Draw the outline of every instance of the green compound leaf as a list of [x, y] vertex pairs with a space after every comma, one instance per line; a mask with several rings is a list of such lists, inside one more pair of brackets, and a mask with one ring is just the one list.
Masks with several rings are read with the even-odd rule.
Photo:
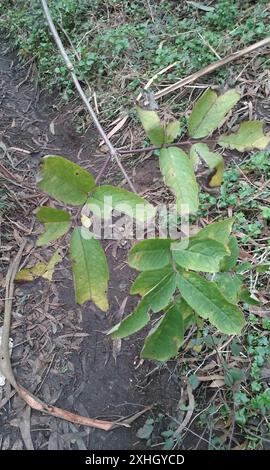
[[240, 95], [234, 90], [230, 90], [219, 96], [215, 91], [208, 89], [198, 100], [195, 104], [188, 122], [188, 127], [189, 135], [193, 138], [202, 138], [208, 136], [222, 124], [226, 115], [240, 99]]
[[145, 341], [145, 343], [141, 353], [141, 357], [144, 358], [152, 359], [164, 362], [176, 356], [179, 348], [183, 342], [184, 337], [183, 313], [178, 305], [172, 305], [166, 312], [154, 328], [150, 332]]
[[149, 310], [149, 306], [147, 302], [143, 299], [137, 306], [135, 310], [123, 320], [112, 328], [112, 329], [107, 333], [111, 335], [112, 339], [120, 339], [126, 337], [135, 333], [140, 330], [148, 323], [150, 319]]
[[43, 160], [41, 170], [41, 180], [38, 184], [39, 188], [46, 192], [51, 196], [67, 204], [77, 205], [81, 205], [86, 201], [88, 193], [95, 187], [95, 182], [93, 177], [90, 173], [83, 169], [78, 165], [60, 156], [47, 155]]
[[71, 238], [70, 247], [70, 256], [72, 263], [76, 300], [80, 305], [91, 299], [101, 310], [106, 311], [108, 308], [107, 291], [109, 275], [107, 260], [102, 247], [99, 241], [91, 237], [91, 235], [85, 227], [74, 228]]
[[202, 159], [207, 165], [211, 170], [215, 170], [215, 174], [211, 178], [209, 182], [209, 187], [216, 187], [220, 186], [223, 180], [224, 168], [224, 162], [223, 157], [219, 154], [210, 151], [206, 144], [194, 144], [191, 148], [190, 154], [193, 164], [197, 165], [198, 160]]
[[165, 183], [172, 191], [176, 195], [177, 213], [188, 212], [193, 214], [197, 212], [199, 204], [198, 195], [198, 187], [195, 176], [192, 163], [188, 156], [180, 149], [176, 147], [171, 147], [167, 149], [161, 149], [159, 161], [160, 161], [160, 169], [164, 177]]
[[239, 254], [239, 248], [238, 243], [236, 237], [232, 236], [231, 236], [229, 240], [229, 242], [227, 246], [230, 251], [230, 254], [226, 256], [221, 260], [220, 265], [220, 271], [228, 271], [235, 267], [236, 264], [238, 260]]
[[[219, 271], [220, 262], [228, 252], [225, 246], [219, 242], [214, 240], [208, 239], [196, 239], [194, 240], [190, 239], [188, 248], [183, 250], [181, 248], [181, 241], [179, 245], [176, 241], [171, 246], [173, 257], [177, 265], [181, 266], [182, 268], [189, 269], [196, 271], [200, 271], [204, 272], [215, 273]], [[179, 246], [179, 249], [176, 248]]]
[[170, 250], [171, 240], [167, 239], [147, 239], [149, 240], [144, 240], [138, 243], [129, 251], [128, 258], [128, 262], [131, 267], [140, 271], [146, 271], [157, 270], [161, 269], [170, 264], [171, 258], [171, 252]]
[[270, 134], [264, 135], [263, 128], [263, 122], [257, 121], [248, 121], [242, 123], [236, 133], [228, 135], [223, 135], [219, 138], [218, 143], [221, 146], [225, 148], [234, 149], [240, 151], [240, 152], [255, 149], [262, 150], [266, 148], [270, 141]]
[[239, 334], [245, 323], [243, 313], [234, 305], [227, 300], [214, 282], [208, 281], [197, 274], [192, 272], [181, 272], [178, 276], [178, 285], [181, 295], [190, 306], [190, 307], [196, 311], [198, 315], [205, 319], [208, 319], [220, 332], [227, 334]]
[[87, 202], [87, 204], [93, 213], [105, 219], [109, 217], [114, 209], [132, 218], [142, 222], [153, 218], [157, 210], [143, 198], [127, 190], [108, 185], [103, 185], [105, 186], [96, 187]]
[[57, 239], [63, 235], [67, 232], [70, 226], [70, 216], [67, 212], [60, 210], [48, 207], [41, 207], [37, 213], [37, 217], [40, 222], [44, 223], [45, 227], [45, 231], [38, 239], [36, 243], [37, 246], [42, 246], [47, 244]]
[[147, 136], [150, 140], [153, 145], [160, 146], [164, 144], [165, 138], [165, 133], [158, 114], [154, 111], [146, 110], [138, 106], [136, 108], [140, 120]]

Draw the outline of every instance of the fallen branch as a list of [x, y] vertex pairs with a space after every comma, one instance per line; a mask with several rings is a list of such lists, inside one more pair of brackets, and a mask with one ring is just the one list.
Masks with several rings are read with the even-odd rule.
[[135, 187], [134, 186], [126, 172], [119, 158], [117, 151], [114, 147], [111, 142], [101, 125], [97, 117], [84, 92], [74, 71], [74, 67], [67, 54], [53, 22], [46, 0], [41, 0], [41, 2], [47, 22], [55, 42], [70, 74], [76, 88], [100, 135], [107, 146], [109, 150], [110, 156], [110, 160], [113, 159], [115, 160], [123, 175], [130, 187], [133, 192], [136, 193]]
[[0, 371], [14, 388], [18, 394], [24, 401], [29, 406], [33, 409], [76, 424], [97, 428], [105, 431], [109, 431], [120, 426], [129, 427], [132, 421], [151, 408], [152, 407], [146, 407], [141, 411], [129, 418], [112, 422], [85, 417], [59, 408], [48, 404], [38, 398], [19, 384], [17, 382], [12, 369], [9, 348], [9, 340], [12, 311], [12, 301], [14, 293], [14, 280], [19, 267], [24, 248], [26, 244], [26, 240], [24, 240], [14, 260], [10, 264], [8, 272], [6, 276], [6, 290], [4, 316], [1, 341], [0, 354]]
[[239, 58], [249, 53], [254, 51], [259, 48], [263, 47], [270, 44], [270, 37], [255, 43], [241, 50], [231, 54], [226, 57], [211, 64], [177, 82], [174, 84], [167, 87], [160, 91], [155, 94], [155, 98], [157, 99], [169, 94], [174, 91], [190, 83], [195, 81], [199, 78], [210, 73], [227, 64], [238, 59]]

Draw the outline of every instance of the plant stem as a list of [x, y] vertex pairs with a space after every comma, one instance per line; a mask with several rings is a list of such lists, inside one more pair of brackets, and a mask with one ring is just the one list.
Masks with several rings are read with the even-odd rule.
[[61, 40], [56, 29], [52, 19], [50, 11], [47, 4], [47, 0], [41, 0], [41, 2], [47, 22], [55, 42], [70, 74], [77, 90], [91, 117], [102, 139], [103, 139], [109, 150], [110, 156], [110, 160], [114, 158], [131, 189], [135, 194], [136, 191], [134, 186], [126, 172], [119, 158], [117, 150], [115, 149], [100, 123], [84, 92], [81, 86], [74, 70], [74, 67], [68, 56]]
[[[191, 145], [197, 142], [199, 142], [198, 141], [190, 139], [190, 140], [175, 142], [176, 143], [165, 144], [162, 146], [152, 146], [137, 148], [129, 149], [125, 150], [117, 149], [117, 152], [122, 155], [131, 154], [141, 153], [146, 152], [151, 152], [157, 150], [161, 150], [162, 148], [179, 147], [185, 146], [187, 145]], [[217, 142], [217, 139], [208, 139], [206, 140], [200, 139], [200, 143], [204, 143]]]

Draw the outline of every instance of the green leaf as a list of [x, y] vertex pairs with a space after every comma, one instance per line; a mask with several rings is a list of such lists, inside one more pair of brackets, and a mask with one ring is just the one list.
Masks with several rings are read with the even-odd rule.
[[135, 333], [140, 330], [148, 323], [150, 319], [149, 310], [149, 306], [147, 302], [143, 299], [137, 306], [135, 310], [131, 314], [126, 317], [119, 323], [112, 328], [112, 329], [107, 333], [111, 335], [112, 339], [120, 339], [126, 337]]
[[179, 309], [181, 310], [184, 324], [184, 332], [186, 332], [190, 327], [190, 326], [194, 324], [195, 320], [195, 316], [194, 312], [191, 308], [181, 296], [179, 296], [174, 299], [174, 303], [173, 302], [170, 306], [174, 304], [178, 306]]
[[172, 190], [176, 197], [177, 210], [180, 214], [185, 208], [180, 206], [186, 206], [186, 212], [195, 213], [197, 212], [199, 203], [198, 198], [198, 187], [195, 176], [192, 163], [188, 156], [180, 149], [176, 147], [171, 147], [167, 149], [161, 149], [159, 161], [160, 161], [160, 168], [165, 180], [165, 184]]
[[217, 222], [211, 223], [206, 226], [197, 232], [193, 239], [210, 239], [215, 240], [225, 245], [229, 244], [230, 235], [234, 221], [234, 218], [227, 218]]
[[182, 313], [178, 306], [174, 305], [169, 308], [157, 324], [150, 332], [145, 341], [145, 343], [141, 353], [141, 358], [147, 358], [165, 362], [177, 355], [179, 347], [183, 343], [184, 337], [183, 320]]
[[218, 287], [221, 291], [226, 299], [230, 301], [231, 303], [235, 304], [238, 302], [240, 293], [241, 292], [242, 282], [242, 278], [237, 275], [230, 275], [226, 273], [219, 273], [215, 276], [214, 280]]
[[261, 214], [263, 218], [267, 219], [268, 221], [270, 218], [270, 207], [264, 206], [260, 206], [260, 208], [262, 212]]
[[165, 135], [163, 125], [162, 127], [160, 119], [158, 115], [155, 111], [146, 110], [138, 106], [136, 108], [140, 120], [147, 136], [150, 140], [152, 144], [156, 146], [160, 146], [164, 144]]
[[260, 300], [253, 297], [248, 290], [249, 289], [242, 289], [240, 292], [239, 297], [240, 301], [241, 301], [249, 305], [258, 306], [261, 304]]
[[235, 383], [240, 382], [243, 380], [244, 376], [244, 371], [240, 369], [236, 368], [229, 368], [227, 372], [224, 377], [224, 381], [227, 386], [232, 387]]
[[219, 96], [215, 91], [208, 89], [198, 100], [195, 104], [188, 122], [188, 127], [189, 135], [193, 138], [202, 138], [208, 136], [222, 124], [226, 115], [240, 99], [240, 95], [234, 90], [230, 90]]
[[73, 275], [74, 281], [76, 300], [79, 304], [82, 304], [88, 300], [92, 300], [101, 310], [106, 311], [108, 308], [107, 291], [109, 276], [107, 261], [102, 247], [99, 241], [93, 238], [88, 230], [84, 227], [74, 228], [71, 238], [70, 247], [70, 255], [72, 262]]
[[269, 271], [270, 269], [270, 264], [268, 263], [266, 264], [258, 264], [256, 267], [256, 272], [259, 273], [265, 273]]
[[147, 419], [145, 423], [142, 427], [138, 429], [137, 434], [136, 434], [138, 438], [148, 440], [150, 437], [153, 431], [154, 427], [154, 420], [152, 419]]
[[[176, 242], [171, 245], [172, 253], [176, 264], [184, 268], [189, 269], [196, 271], [200, 271], [212, 273], [215, 273], [219, 271], [220, 262], [227, 252], [226, 247], [222, 244], [214, 240], [208, 239], [194, 240], [190, 239], [188, 248], [184, 250], [177, 249], [178, 243]], [[179, 245], [181, 248], [181, 241]]]
[[165, 131], [165, 137], [164, 142], [165, 144], [172, 143], [180, 133], [180, 122], [176, 120], [171, 122], [166, 126]]
[[[145, 301], [148, 302], [149, 307], [154, 311], [152, 312], [158, 312], [164, 309], [169, 303], [175, 291], [176, 287], [176, 273], [171, 270], [164, 270], [145, 272], [140, 275], [136, 280], [132, 287], [131, 292], [132, 294], [139, 293], [143, 290], [143, 280], [150, 288], [145, 292], [144, 297]], [[160, 275], [159, 279], [156, 279], [157, 282], [151, 287], [149, 286], [153, 281], [155, 277], [153, 273], [159, 273]], [[151, 278], [148, 280], [147, 275]]]
[[153, 312], [158, 312], [162, 310], [169, 304], [176, 289], [176, 273], [172, 273], [160, 280], [160, 281], [152, 290], [148, 292], [144, 298], [148, 303]]
[[219, 138], [218, 143], [221, 146], [226, 148], [238, 150], [240, 152], [255, 149], [262, 150], [266, 148], [270, 141], [270, 134], [264, 135], [263, 128], [263, 122], [257, 121], [246, 121], [241, 124], [238, 131], [236, 133], [228, 135], [223, 135]]
[[99, 215], [103, 218], [108, 218], [114, 209], [130, 217], [142, 222], [148, 219], [148, 220], [154, 217], [156, 209], [143, 198], [127, 190], [108, 185], [103, 185], [105, 186], [96, 187], [87, 202], [90, 209], [94, 214]]
[[37, 246], [42, 246], [47, 244], [57, 239], [66, 233], [69, 228], [70, 224], [70, 216], [67, 212], [60, 210], [48, 207], [41, 207], [37, 213], [37, 217], [40, 222], [44, 223], [45, 227], [45, 231], [38, 239], [36, 243]]
[[159, 270], [147, 271], [140, 273], [135, 280], [132, 285], [130, 291], [132, 295], [138, 294], [143, 297], [157, 285], [162, 279], [166, 278], [170, 274], [174, 272], [171, 265], [168, 266]]
[[196, 311], [198, 315], [205, 319], [208, 319], [217, 329], [226, 334], [239, 334], [245, 323], [242, 312], [234, 305], [227, 300], [218, 288], [214, 282], [208, 281], [197, 274], [192, 272], [182, 272], [178, 274], [178, 287], [183, 297], [190, 306]]
[[169, 264], [171, 260], [171, 254], [170, 250], [171, 240], [167, 239], [147, 239], [149, 240], [144, 240], [138, 243], [129, 251], [128, 258], [128, 262], [131, 267], [140, 271], [148, 271], [161, 269]]
[[213, 174], [209, 183], [209, 187], [215, 187], [220, 186], [223, 180], [224, 168], [224, 162], [223, 157], [219, 154], [210, 151], [206, 144], [200, 143], [202, 144], [195, 144], [191, 147], [190, 154], [192, 162], [197, 161], [198, 158], [203, 160], [211, 170], [215, 170], [215, 174]]
[[194, 390], [200, 385], [200, 381], [195, 374], [193, 374], [189, 376], [188, 380], [190, 385], [191, 385], [192, 389], [193, 390]]
[[38, 184], [39, 187], [53, 197], [67, 204], [80, 205], [86, 201], [88, 193], [95, 187], [95, 182], [93, 176], [88, 172], [76, 164], [60, 156], [52, 156], [51, 155], [44, 157], [41, 169], [41, 180]]
[[239, 254], [239, 248], [238, 243], [236, 237], [232, 236], [231, 236], [229, 240], [229, 242], [227, 246], [230, 251], [230, 254], [226, 256], [221, 260], [220, 265], [220, 271], [228, 271], [235, 267], [236, 264], [238, 260]]

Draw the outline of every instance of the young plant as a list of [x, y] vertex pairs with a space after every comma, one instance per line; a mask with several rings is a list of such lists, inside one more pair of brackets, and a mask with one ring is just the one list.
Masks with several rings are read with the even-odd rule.
[[[179, 243], [168, 239], [157, 239], [140, 241], [129, 253], [128, 261], [130, 266], [142, 272], [131, 287], [131, 294], [139, 294], [142, 298], [134, 312], [113, 328], [110, 332], [113, 338], [123, 338], [141, 330], [150, 320], [150, 313], [164, 312], [146, 338], [141, 357], [165, 361], [175, 356], [184, 340], [185, 331], [194, 323], [200, 329], [203, 321], [207, 320], [215, 326], [220, 332], [228, 334], [239, 334], [245, 322], [243, 314], [236, 304], [241, 301], [248, 300], [248, 296], [242, 286], [241, 278], [229, 272], [236, 264], [238, 257], [238, 247], [236, 238], [231, 235], [233, 219], [227, 219], [209, 225], [187, 240], [186, 249], [181, 249], [183, 240]], [[147, 136], [153, 145], [161, 147], [159, 159], [161, 171], [167, 184], [175, 195], [178, 213], [183, 207], [188, 208], [188, 214], [195, 214], [199, 208], [199, 192], [194, 170], [202, 159], [213, 172], [209, 185], [213, 187], [221, 185], [224, 169], [224, 161], [221, 154], [211, 151], [205, 142], [199, 141], [208, 137], [223, 123], [226, 116], [240, 99], [240, 95], [233, 89], [219, 96], [215, 91], [208, 89], [196, 103], [188, 121], [188, 132], [191, 139], [189, 156], [181, 149], [170, 144], [175, 140], [179, 132], [180, 125], [176, 120], [164, 126], [155, 111], [138, 107], [137, 111]], [[263, 135], [263, 122], [255, 121], [242, 122], [237, 133], [219, 136], [216, 142], [219, 146], [242, 151], [253, 149], [264, 149], [270, 141], [270, 135]], [[206, 273], [202, 277], [198, 272]]]
[[[242, 301], [248, 303], [249, 295], [242, 287], [241, 277], [230, 272], [236, 264], [238, 257], [237, 239], [232, 235], [233, 218], [208, 224], [195, 235], [178, 240], [159, 238], [142, 240], [131, 249], [128, 256], [128, 265], [141, 272], [131, 287], [131, 294], [138, 294], [142, 297], [135, 310], [109, 332], [114, 339], [126, 337], [142, 329], [150, 320], [150, 313], [163, 312], [146, 338], [141, 355], [146, 358], [165, 361], [175, 356], [184, 340], [185, 332], [194, 324], [200, 329], [206, 319], [221, 332], [227, 334], [239, 334], [245, 322], [243, 314], [237, 304]], [[219, 186], [222, 181], [224, 166], [223, 156], [209, 149], [204, 139], [222, 124], [227, 114], [241, 97], [234, 89], [219, 96], [213, 90], [207, 90], [195, 104], [188, 122], [191, 147], [189, 157], [184, 151], [173, 144], [179, 132], [180, 124], [176, 120], [163, 126], [156, 112], [138, 107], [138, 113], [146, 133], [153, 145], [161, 148], [159, 158], [161, 171], [167, 184], [175, 195], [178, 213], [196, 214], [199, 208], [199, 190], [194, 170], [200, 160], [204, 161], [212, 171], [210, 186]], [[90, 211], [104, 219], [115, 209], [142, 222], [154, 216], [155, 210], [146, 200], [126, 190], [108, 185], [96, 186], [93, 176], [79, 166], [59, 156], [46, 156], [43, 161], [39, 186], [51, 196], [65, 204], [77, 206], [86, 205]], [[69, 255], [72, 262], [76, 301], [81, 304], [91, 299], [103, 312], [108, 309], [107, 291], [109, 276], [108, 264], [101, 244], [88, 229], [92, 221], [83, 215], [81, 219], [83, 225], [74, 227], [71, 235]], [[220, 136], [217, 140], [217, 145], [241, 151], [255, 148], [264, 149], [270, 141], [270, 136], [263, 133], [263, 125], [259, 120], [241, 123], [238, 133]], [[68, 232], [71, 226], [71, 217], [69, 212], [49, 207], [41, 207], [36, 215], [45, 226], [45, 231], [36, 242], [39, 247], [52, 242]]]

